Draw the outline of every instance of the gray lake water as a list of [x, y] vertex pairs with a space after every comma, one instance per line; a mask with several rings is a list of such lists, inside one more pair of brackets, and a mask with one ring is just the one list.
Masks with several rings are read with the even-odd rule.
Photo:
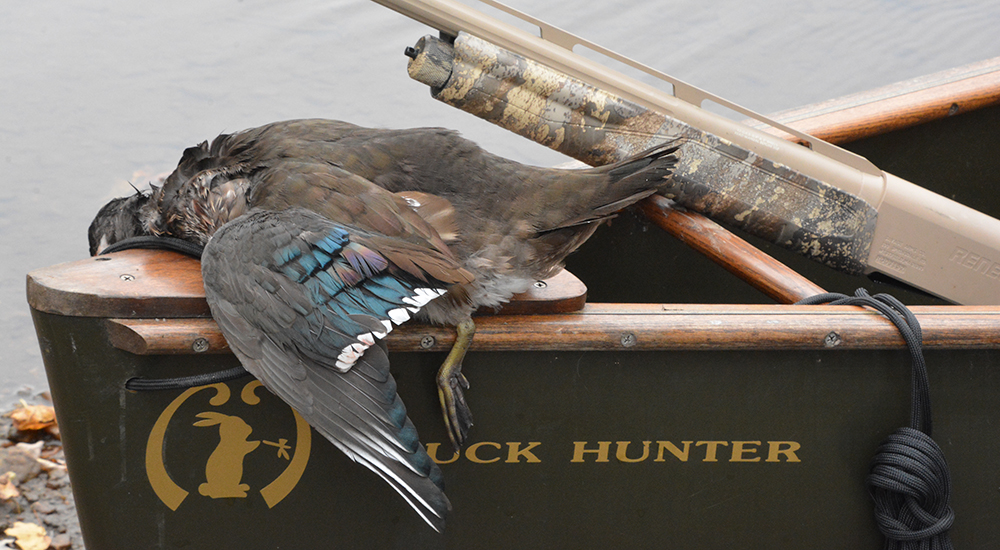
[[[358, 0], [234, 1], [177, 0], [163, 3], [141, 3], [119, 0], [28, 1], [0, 4], [0, 251], [0, 411], [21, 396], [30, 397], [46, 389], [45, 374], [25, 297], [25, 273], [34, 269], [87, 256], [86, 228], [101, 204], [172, 169], [184, 148], [219, 134], [286, 118], [328, 117], [376, 127], [442, 126], [455, 128], [494, 152], [528, 163], [551, 165], [567, 160], [562, 156], [431, 99], [425, 87], [407, 78], [402, 50], [432, 30], [373, 3]], [[875, 0], [816, 2], [797, 0], [641, 0], [598, 1], [510, 0], [519, 9], [757, 111], [767, 113], [824, 100], [1000, 55], [1000, 2], [985, 0], [962, 2]]]

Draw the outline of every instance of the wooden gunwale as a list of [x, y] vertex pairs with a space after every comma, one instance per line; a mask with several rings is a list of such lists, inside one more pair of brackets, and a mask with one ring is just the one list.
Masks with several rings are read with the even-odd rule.
[[[994, 105], [1000, 104], [1000, 56], [870, 90], [771, 114], [769, 118], [828, 142], [841, 144], [918, 125]], [[750, 120], [749, 124], [787, 139], [792, 139], [791, 135]]]
[[[477, 330], [471, 351], [639, 351], [662, 350], [819, 350], [824, 349], [863, 350], [904, 348], [905, 344], [895, 327], [877, 312], [852, 306], [654, 304], [589, 304], [577, 312], [549, 314], [477, 316]], [[195, 340], [204, 338], [208, 353], [227, 353], [224, 339], [212, 319], [108, 319], [108, 335], [114, 346], [136, 354], [195, 354]], [[911, 309], [921, 324], [926, 349], [1000, 349], [1000, 306], [915, 306]], [[448, 351], [455, 340], [453, 328], [410, 323], [395, 329], [386, 340], [391, 351]]]

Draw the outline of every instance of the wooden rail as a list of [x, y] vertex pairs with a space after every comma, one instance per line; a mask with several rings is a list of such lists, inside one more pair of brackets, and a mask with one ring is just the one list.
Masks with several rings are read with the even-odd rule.
[[[590, 304], [575, 313], [479, 316], [472, 351], [555, 351], [747, 350], [890, 349], [906, 346], [893, 324], [876, 312], [853, 306]], [[115, 347], [140, 355], [210, 353], [229, 352], [222, 335], [212, 319], [108, 319], [108, 336]], [[1000, 306], [916, 306], [912, 309], [921, 324], [926, 349], [1000, 348]], [[453, 328], [409, 323], [395, 329], [387, 339], [390, 351], [449, 351], [455, 337]]]
[[[990, 106], [1000, 104], [1000, 57], [998, 57], [870, 90], [772, 114], [770, 118], [828, 142], [840, 144], [921, 124]], [[749, 120], [747, 123], [788, 139], [793, 139], [790, 135]]]
[[[211, 316], [206, 300], [199, 261], [175, 252], [151, 250], [128, 250], [122, 252], [55, 265], [28, 273], [27, 281], [28, 304], [39, 311], [77, 317], [184, 318]], [[540, 281], [528, 291], [516, 296], [499, 311], [503, 314], [561, 313], [581, 309], [586, 301], [586, 286], [576, 277], [565, 270], [544, 281]]]
[[640, 209], [646, 217], [670, 234], [743, 280], [753, 287], [779, 303], [791, 304], [808, 297], [826, 292], [822, 288], [705, 216], [690, 211], [674, 209], [668, 199], [657, 194], [639, 203]]

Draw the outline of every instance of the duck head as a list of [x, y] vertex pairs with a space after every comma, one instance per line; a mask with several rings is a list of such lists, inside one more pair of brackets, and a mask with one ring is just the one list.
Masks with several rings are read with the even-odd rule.
[[248, 197], [249, 182], [243, 178], [228, 179], [229, 173], [214, 171], [205, 171], [173, 188], [168, 185], [161, 187], [152, 186], [150, 191], [112, 200], [99, 211], [89, 228], [90, 254], [96, 255], [115, 243], [134, 237], [170, 237], [186, 241], [202, 247], [221, 226], [249, 210]]
[[125, 239], [139, 236], [148, 235], [147, 225], [143, 220], [143, 213], [150, 200], [150, 194], [138, 192], [133, 195], [114, 199], [101, 208], [90, 225], [88, 232], [90, 254], [94, 256], [100, 253], [110, 245]]

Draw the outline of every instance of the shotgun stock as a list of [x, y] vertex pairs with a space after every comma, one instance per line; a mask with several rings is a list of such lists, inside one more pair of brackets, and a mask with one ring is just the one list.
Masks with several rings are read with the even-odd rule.
[[[681, 159], [667, 197], [692, 210], [850, 274], [879, 273], [954, 302], [964, 304], [1000, 304], [1000, 221], [878, 169], [864, 158], [786, 126], [492, 0], [481, 1], [540, 28], [538, 37], [453, 0], [374, 0], [440, 31], [443, 39], [426, 36], [408, 50], [410, 76], [431, 86], [432, 96], [592, 165], [610, 163], [666, 140], [679, 140]], [[672, 87], [672, 94], [630, 77], [574, 52], [574, 48], [587, 48], [663, 80]], [[794, 136], [800, 143], [790, 142], [701, 108], [705, 101], [711, 101]]]

